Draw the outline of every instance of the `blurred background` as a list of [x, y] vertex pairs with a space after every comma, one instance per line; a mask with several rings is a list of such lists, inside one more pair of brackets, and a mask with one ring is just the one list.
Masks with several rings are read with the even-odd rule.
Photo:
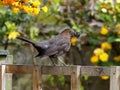
[[[0, 3], [0, 49], [8, 50], [12, 56], [13, 55], [14, 59], [13, 64], [33, 64], [33, 60], [37, 60], [35, 61], [38, 62], [38, 65], [52, 65], [48, 57], [42, 58], [34, 58], [36, 52], [33, 47], [29, 44], [22, 41], [16, 39], [16, 36], [22, 35], [21, 36], [29, 38], [34, 41], [40, 41], [48, 39], [53, 37], [63, 30], [65, 28], [71, 28], [81, 33], [81, 35], [78, 40], [75, 38], [71, 40], [72, 47], [69, 52], [64, 55], [60, 57], [67, 65], [71, 65], [94, 66], [120, 66], [120, 5], [119, 0], [15, 0], [2, 0]], [[47, 75], [43, 75], [43, 90], [70, 90], [70, 76], [59, 76]], [[82, 82], [80, 90], [109, 90], [109, 76], [92, 77], [85, 76], [81, 77]], [[32, 90], [32, 82], [31, 75], [21, 75], [13, 74], [13, 90]]]

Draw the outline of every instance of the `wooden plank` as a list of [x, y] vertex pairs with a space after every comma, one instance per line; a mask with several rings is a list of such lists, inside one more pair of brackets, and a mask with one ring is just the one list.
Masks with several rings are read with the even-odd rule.
[[110, 77], [110, 90], [120, 90], [120, 67], [118, 66], [115, 67], [114, 65], [112, 68], [111, 66]]
[[[5, 90], [13, 90], [12, 87], [12, 75], [14, 74], [10, 73], [6, 73], [5, 75], [6, 79], [6, 83], [4, 84], [6, 84], [5, 88], [7, 89]], [[13, 55], [7, 55], [5, 62], [5, 63], [2, 64], [13, 64]]]
[[42, 90], [42, 85], [40, 79], [41, 81], [40, 77], [39, 68], [36, 66], [34, 66], [33, 71], [33, 90]]
[[23, 74], [32, 74], [33, 70], [33, 65], [6, 65], [6, 73], [10, 73]]
[[75, 66], [77, 67], [73, 67], [71, 71], [72, 71], [71, 76], [71, 90], [80, 90], [80, 67], [82, 66]]
[[72, 66], [42, 66], [41, 69], [41, 73], [43, 74], [47, 74], [60, 75], [71, 75], [71, 70]]
[[5, 56], [9, 55], [9, 52], [7, 50], [0, 50], [0, 55], [7, 55]]
[[5, 71], [6, 65], [1, 65], [1, 73], [2, 71], [1, 81], [2, 85], [1, 83], [2, 87], [1, 85], [2, 89], [3, 90], [7, 89], [5, 88], [6, 84], [5, 85], [6, 81], [6, 72]]
[[[110, 67], [104, 67], [100, 66], [96, 67], [92, 66], [82, 66], [81, 69], [81, 76], [87, 75], [90, 76], [97, 76], [106, 75], [110, 75]], [[41, 66], [41, 72], [42, 74], [46, 74], [61, 75], [71, 75], [71, 69], [75, 66]], [[9, 73], [17, 73], [20, 74], [18, 73], [25, 74], [29, 74], [33, 72], [33, 67], [35, 66], [31, 65], [7, 65], [6, 68], [6, 72]]]
[[0, 90], [2, 90], [2, 74], [1, 65], [0, 68]]
[[82, 66], [81, 69], [81, 76], [87, 75], [90, 76], [99, 76], [106, 75], [110, 75], [110, 67], [96, 66]]

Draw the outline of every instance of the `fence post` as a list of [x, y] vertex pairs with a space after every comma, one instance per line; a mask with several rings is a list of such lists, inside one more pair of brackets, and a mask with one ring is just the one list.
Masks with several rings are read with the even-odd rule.
[[71, 80], [71, 90], [80, 90], [80, 72], [81, 66], [74, 66], [76, 67], [72, 67]]
[[6, 65], [1, 65], [1, 74], [2, 72], [1, 77], [1, 81], [2, 85], [1, 83], [2, 90], [6, 90], [5, 86], [6, 88], [6, 77], [5, 73]]
[[38, 71], [40, 71], [38, 66], [34, 66], [33, 71], [33, 90], [42, 90], [41, 79], [41, 73]]
[[[5, 71], [3, 71], [4, 68], [3, 67], [6, 65], [2, 65], [2, 64], [13, 64], [13, 56], [12, 55], [9, 55], [9, 52], [7, 50], [0, 50], [0, 56], [3, 57], [0, 59], [0, 64], [1, 64], [1, 85], [4, 85], [5, 87], [4, 87], [4, 90], [12, 90], [12, 74], [10, 73], [9, 74], [7, 73], [7, 74], [5, 74]], [[3, 80], [3, 77], [5, 81], [2, 81]], [[1, 86], [1, 88], [4, 86]], [[4, 74], [3, 76], [2, 74]], [[7, 82], [6, 84], [5, 82]], [[4, 82], [2, 83], [2, 82]], [[4, 84], [3, 84], [4, 83]], [[2, 89], [3, 90], [3, 89]]]
[[110, 72], [110, 90], [120, 90], [120, 67], [118, 66], [112, 66]]

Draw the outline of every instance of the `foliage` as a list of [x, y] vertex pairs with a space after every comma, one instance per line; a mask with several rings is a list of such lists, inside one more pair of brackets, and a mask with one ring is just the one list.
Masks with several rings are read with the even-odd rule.
[[[120, 36], [119, 31], [120, 33], [120, 29], [119, 24], [120, 26], [119, 20], [120, 4], [120, 3], [116, 3], [115, 6], [111, 6], [113, 5], [109, 2], [107, 3], [104, 2], [100, 2], [95, 5], [95, 10], [96, 10], [94, 14], [94, 15], [98, 21], [99, 19], [103, 24], [101, 28], [101, 29], [94, 33], [94, 30], [92, 33], [93, 37], [92, 38], [91, 40], [92, 40], [92, 45], [96, 43], [94, 42], [92, 39], [97, 39], [94, 41], [98, 41], [99, 43], [99, 44], [97, 48], [99, 48], [103, 51], [102, 53], [96, 49], [93, 51], [97, 53], [100, 53], [100, 55], [97, 59], [93, 57], [97, 56], [96, 55], [94, 52], [94, 54], [91, 59], [91, 62], [96, 65], [109, 66], [114, 65], [120, 65], [120, 62], [118, 62], [118, 57], [117, 60], [115, 60], [117, 59], [115, 58], [119, 56], [120, 52], [118, 51], [119, 49], [119, 40]], [[93, 34], [96, 34], [96, 36], [94, 35]], [[98, 59], [100, 60], [97, 60]]]

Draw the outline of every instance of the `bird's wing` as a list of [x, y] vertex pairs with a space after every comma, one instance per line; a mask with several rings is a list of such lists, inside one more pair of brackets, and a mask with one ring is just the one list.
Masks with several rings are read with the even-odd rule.
[[45, 54], [48, 56], [52, 56], [53, 55], [58, 56], [69, 50], [70, 46], [70, 45], [69, 41], [63, 38], [58, 38], [60, 39], [56, 40], [56, 42], [50, 44], [50, 47], [46, 50]]

